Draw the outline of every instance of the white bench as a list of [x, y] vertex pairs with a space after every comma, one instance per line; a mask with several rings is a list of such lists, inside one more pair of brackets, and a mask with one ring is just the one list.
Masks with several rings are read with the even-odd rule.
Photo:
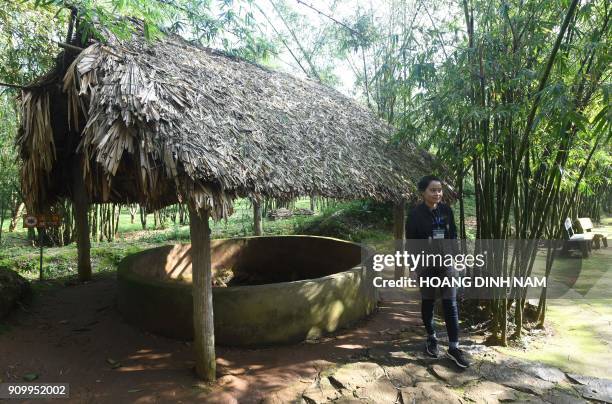
[[566, 218], [564, 225], [566, 232], [567, 237], [564, 243], [563, 248], [563, 252], [569, 252], [569, 250], [576, 249], [581, 251], [583, 258], [587, 258], [591, 252], [591, 248], [593, 239], [593, 233], [576, 233], [573, 227], [572, 221], [570, 218]]
[[590, 218], [578, 218], [577, 221], [581, 230], [583, 234], [592, 234], [592, 238], [594, 246], [594, 248], [599, 249], [600, 247], [600, 243], [603, 242], [603, 246], [606, 247], [608, 246], [607, 239], [608, 234], [601, 229], [595, 229], [592, 222]]

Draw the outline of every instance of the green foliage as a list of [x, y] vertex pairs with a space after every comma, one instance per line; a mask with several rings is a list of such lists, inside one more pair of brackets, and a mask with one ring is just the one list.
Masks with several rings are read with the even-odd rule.
[[[602, 165], [610, 154], [609, 120], [602, 117], [607, 114], [605, 78], [610, 76], [609, 53], [605, 45], [609, 30], [609, 10], [604, 1], [593, 2], [587, 7], [573, 8], [578, 2], [552, 1], [544, 4], [536, 1], [506, 1], [493, 8], [489, 1], [463, 0], [464, 19], [467, 35], [454, 41], [453, 51], [437, 62], [435, 72], [424, 76], [424, 88], [428, 95], [422, 106], [425, 117], [419, 125], [437, 151], [440, 158], [448, 162], [458, 178], [471, 171], [475, 188], [479, 238], [503, 239], [560, 238], [561, 224], [566, 216], [575, 217], [588, 206], [594, 206], [587, 215], [598, 217], [598, 201], [610, 194], [609, 169]], [[527, 276], [532, 272], [535, 253], [533, 249], [510, 262], [501, 254], [497, 257], [489, 256], [490, 264], [513, 276]], [[507, 326], [507, 308], [505, 295], [490, 303], [495, 337], [505, 345]], [[520, 337], [522, 318], [522, 301], [517, 299], [516, 336]]]
[[[583, 215], [598, 217], [601, 209], [610, 209], [611, 175], [609, 55], [610, 7], [602, 0], [574, 7], [578, 2], [561, 0], [545, 2], [517, 0], [497, 2], [474, 0], [427, 2], [420, 0], [388, 0], [369, 7], [354, 7], [349, 17], [339, 20], [321, 13], [323, 19], [334, 21], [334, 34], [328, 38], [338, 60], [348, 64], [355, 76], [355, 87], [369, 107], [397, 128], [397, 136], [410, 138], [436, 155], [448, 167], [444, 177], [462, 184], [466, 216], [477, 216], [477, 234], [467, 231], [468, 236], [494, 239], [559, 237], [561, 217]], [[351, 222], [352, 207], [325, 215], [307, 226], [298, 226], [297, 231], [359, 239]], [[490, 311], [495, 312], [494, 330], [505, 343], [506, 321], [506, 303], [501, 300], [491, 303]], [[533, 261], [528, 254], [515, 260], [499, 260], [495, 265], [512, 261], [507, 273], [525, 275], [531, 272]], [[522, 319], [519, 314], [516, 318], [519, 333]]]
[[[66, 15], [60, 13], [56, 16], [48, 10], [37, 10], [29, 3], [4, 1], [0, 10], [0, 82], [18, 85], [27, 84], [48, 70], [53, 63], [58, 50], [54, 43], [62, 36], [60, 27]], [[5, 236], [2, 232], [3, 219], [8, 219], [12, 210], [18, 205], [21, 199], [19, 181], [19, 169], [14, 145], [18, 124], [18, 92], [16, 88], [0, 86], [0, 236]]]
[[[248, 1], [244, 5], [225, 0], [51, 0], [28, 0], [35, 8], [55, 12], [57, 16], [68, 15], [74, 11], [79, 27], [81, 43], [86, 43], [89, 37], [104, 41], [103, 29], [109, 30], [119, 38], [128, 38], [137, 29], [141, 29], [147, 39], [154, 40], [168, 33], [180, 34], [188, 40], [207, 46], [223, 47], [227, 52], [256, 61], [266, 60], [273, 49], [273, 44], [257, 33], [258, 26]], [[134, 17], [143, 23], [140, 28], [132, 22]]]
[[62, 40], [62, 26], [66, 21], [66, 13], [60, 13], [56, 15], [49, 9], [36, 9], [29, 2], [3, 1], [0, 11], [0, 81], [12, 84], [26, 84], [47, 71], [52, 64], [58, 51], [55, 41]]
[[381, 39], [380, 27], [375, 26], [372, 14], [358, 9], [357, 14], [348, 21], [344, 21], [344, 26], [336, 27], [336, 32], [339, 51], [344, 52], [350, 51], [357, 52], [361, 49], [367, 49], [376, 44]]
[[307, 222], [297, 223], [294, 232], [298, 234], [307, 234], [334, 237], [342, 239], [360, 242], [365, 240], [380, 239], [390, 239], [392, 232], [392, 205], [387, 203], [379, 203], [368, 200], [359, 200], [339, 204], [323, 211], [321, 215]]
[[19, 187], [18, 178], [18, 169], [14, 153], [14, 136], [16, 132], [17, 120], [16, 106], [10, 94], [5, 93], [0, 96], [0, 214], [6, 217], [6, 213], [10, 211], [9, 207], [14, 204], [14, 201], [17, 197]]

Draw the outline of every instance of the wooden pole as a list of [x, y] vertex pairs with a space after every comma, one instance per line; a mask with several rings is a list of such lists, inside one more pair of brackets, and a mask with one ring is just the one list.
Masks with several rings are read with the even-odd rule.
[[59, 47], [64, 49], [67, 50], [78, 53], [82, 52], [85, 49], [68, 43], [60, 42], [56, 42], [56, 43]]
[[260, 236], [263, 234], [262, 219], [262, 212], [261, 205], [258, 201], [253, 201], [253, 205], [254, 225], [254, 235], [256, 236]]
[[214, 342], [214, 325], [212, 291], [211, 251], [210, 246], [209, 212], [207, 210], [198, 212], [194, 207], [189, 206], [190, 221], [192, 272], [192, 288], [193, 302], [194, 346], [196, 365], [196, 375], [204, 381], [215, 381], [216, 375], [216, 368]]
[[[405, 208], [406, 202], [403, 198], [401, 201], [394, 204], [393, 214], [394, 222], [393, 229], [396, 246], [395, 246], [397, 251], [403, 251], [405, 244], [405, 225], [406, 215]], [[398, 280], [405, 275], [403, 266], [395, 266], [394, 279]]]
[[77, 245], [78, 277], [81, 282], [91, 280], [92, 273], [90, 255], [90, 241], [88, 213], [89, 201], [84, 181], [82, 175], [82, 171], [80, 161], [80, 156], [75, 156], [73, 168], [72, 200], [73, 204], [73, 209], [75, 220], [75, 225]]
[[39, 237], [40, 257], [39, 276], [39, 280], [42, 281], [43, 279], [43, 242], [44, 244], [43, 232], [44, 228], [40, 228], [38, 229], [39, 233]]

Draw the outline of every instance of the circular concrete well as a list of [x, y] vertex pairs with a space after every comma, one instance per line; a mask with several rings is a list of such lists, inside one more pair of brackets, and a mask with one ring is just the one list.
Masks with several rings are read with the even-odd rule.
[[[216, 344], [230, 346], [262, 346], [283, 343], [297, 342], [345, 327], [371, 313], [376, 306], [377, 294], [372, 282], [372, 276], [362, 264], [362, 247], [357, 244], [333, 238], [310, 236], [266, 236], [215, 240], [211, 241], [213, 277], [215, 284], [213, 288], [214, 323]], [[128, 321], [150, 332], [178, 339], [191, 339], [193, 335], [190, 244], [181, 244], [158, 247], [129, 256], [122, 260], [118, 269], [118, 308]]]

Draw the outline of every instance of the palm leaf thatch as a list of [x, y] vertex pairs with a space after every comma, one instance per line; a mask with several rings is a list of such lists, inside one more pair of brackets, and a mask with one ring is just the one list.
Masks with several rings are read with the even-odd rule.
[[32, 206], [47, 206], [58, 198], [70, 195], [68, 176], [76, 175], [68, 162], [78, 157], [92, 201], [139, 202], [156, 208], [180, 200], [208, 209], [216, 219], [231, 214], [234, 197], [248, 197], [258, 200], [265, 197], [285, 199], [306, 195], [318, 195], [343, 199], [364, 198], [395, 201], [415, 195], [415, 179], [431, 171], [434, 164], [432, 157], [409, 142], [392, 142], [393, 129], [373, 115], [370, 111], [332, 89], [312, 81], [302, 80], [216, 51], [195, 46], [177, 36], [169, 35], [151, 42], [138, 35], [122, 41], [108, 33], [105, 44], [95, 43], [83, 50], [67, 68], [60, 65], [44, 85], [24, 92], [22, 97], [23, 123], [17, 143], [24, 161], [22, 179], [24, 193]]

